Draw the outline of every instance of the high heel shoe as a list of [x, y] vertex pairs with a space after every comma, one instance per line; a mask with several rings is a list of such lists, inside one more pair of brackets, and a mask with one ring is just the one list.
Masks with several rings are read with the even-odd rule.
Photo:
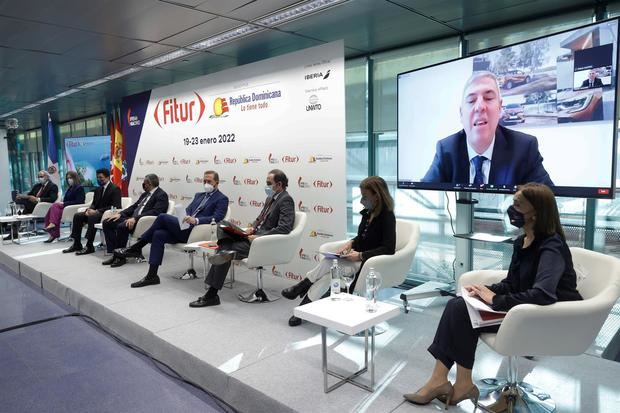
[[444, 395], [436, 397], [441, 401], [450, 405], [456, 405], [464, 400], [469, 400], [473, 403], [475, 408], [474, 411], [475, 412], [478, 406], [478, 402], [480, 394], [480, 392], [477, 386], [473, 384], [473, 387], [468, 391], [462, 395], [458, 398], [453, 398], [447, 402]]
[[449, 381], [443, 384], [432, 389], [425, 395], [420, 395], [418, 390], [417, 392], [404, 395], [404, 398], [408, 401], [414, 404], [421, 405], [425, 405], [430, 403], [433, 399], [438, 398], [442, 398], [445, 405], [445, 409], [447, 410], [452, 401], [453, 389], [452, 385]]
[[55, 239], [56, 241], [57, 237], [53, 237], [51, 235], [46, 241], [45, 239], [44, 243], [52, 243]]

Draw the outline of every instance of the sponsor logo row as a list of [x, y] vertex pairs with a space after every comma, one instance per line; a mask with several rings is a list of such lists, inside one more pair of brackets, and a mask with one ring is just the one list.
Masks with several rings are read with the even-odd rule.
[[[304, 188], [331, 189], [333, 186], [333, 181], [329, 180], [316, 179], [312, 181], [305, 180], [301, 175], [297, 180], [297, 186], [300, 188]], [[169, 182], [172, 183], [182, 182], [189, 183], [196, 183], [200, 184], [204, 181], [202, 176], [189, 177], [191, 176], [186, 173], [185, 178], [181, 178], [174, 176], [170, 177], [158, 176], [161, 183]], [[257, 178], [247, 177], [244, 178], [234, 175], [232, 179], [233, 186], [255, 186], [259, 185], [261, 181]], [[142, 182], [144, 178], [143, 176], [135, 176], [134, 179], [137, 182]], [[220, 184], [224, 184], [228, 182], [225, 178], [220, 178]]]
[[[266, 157], [254, 156], [242, 157], [242, 158], [214, 155], [213, 158], [201, 158], [197, 159], [179, 158], [174, 156], [170, 159], [151, 159], [139, 157], [138, 164], [142, 166], [149, 166], [176, 165], [180, 166], [201, 165], [212, 163], [217, 165], [228, 164], [235, 164], [239, 163], [244, 165], [261, 163], [264, 159], [268, 164], [293, 164], [302, 162], [302, 159], [297, 155], [290, 155], [276, 156], [270, 153]], [[306, 161], [311, 164], [328, 162], [334, 159], [332, 155], [315, 154], [308, 157]]]

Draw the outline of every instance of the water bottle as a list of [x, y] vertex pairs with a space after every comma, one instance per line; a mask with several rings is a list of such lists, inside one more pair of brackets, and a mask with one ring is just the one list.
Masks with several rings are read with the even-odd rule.
[[380, 274], [371, 267], [366, 277], [366, 311], [371, 313], [377, 311], [377, 305], [376, 300], [377, 294], [381, 281]]
[[211, 233], [210, 240], [213, 244], [213, 242], [217, 242], [218, 238], [217, 235], [217, 226], [216, 222], [214, 218], [213, 217], [210, 226], [211, 224]]
[[340, 274], [338, 264], [338, 260], [333, 258], [333, 261], [330, 272], [331, 272], [331, 285], [330, 296], [332, 300], [340, 300], [340, 295], [341, 285]]

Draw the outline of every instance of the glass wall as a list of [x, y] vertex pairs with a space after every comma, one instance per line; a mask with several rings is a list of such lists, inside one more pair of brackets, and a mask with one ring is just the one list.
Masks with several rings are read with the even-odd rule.
[[41, 128], [22, 132], [16, 134], [14, 139], [11, 139], [9, 143], [9, 151], [10, 169], [12, 180], [12, 189], [21, 192], [28, 192], [36, 182], [36, 179], [38, 171], [45, 168], [47, 160], [43, 155], [42, 135]]

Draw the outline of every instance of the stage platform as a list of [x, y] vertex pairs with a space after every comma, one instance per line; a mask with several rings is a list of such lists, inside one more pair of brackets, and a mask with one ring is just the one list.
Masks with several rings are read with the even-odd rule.
[[[377, 337], [376, 370], [377, 392], [369, 393], [348, 383], [328, 394], [323, 393], [319, 326], [306, 323], [293, 329], [286, 324], [297, 302], [284, 299], [265, 304], [247, 304], [239, 301], [236, 295], [254, 287], [254, 271], [238, 269], [234, 288], [221, 291], [221, 306], [194, 309], [187, 305], [205, 292], [203, 280], [182, 281], [172, 277], [186, 268], [187, 257], [175, 251], [167, 251], [160, 271], [161, 285], [132, 290], [128, 285], [146, 275], [147, 263], [131, 263], [116, 269], [102, 266], [103, 251], [81, 257], [60, 252], [70, 244], [33, 242], [22, 245], [0, 245], [0, 263], [15, 271], [22, 278], [53, 294], [78, 311], [94, 318], [111, 330], [173, 367], [188, 379], [198, 383], [242, 412], [433, 412], [441, 410], [439, 402], [419, 407], [403, 402], [402, 394], [416, 390], [430, 374], [434, 361], [425, 349], [430, 343], [447, 298], [430, 298], [410, 303], [412, 309], [408, 314], [402, 313], [391, 321], [389, 331]], [[620, 370], [620, 364], [586, 354], [578, 357], [541, 358], [536, 360], [519, 359], [520, 372], [527, 375], [526, 381], [544, 388], [558, 403], [558, 412], [616, 412], [620, 403], [616, 385]], [[328, 331], [328, 361], [335, 370], [354, 371], [363, 366], [363, 338], [345, 336], [335, 331]], [[475, 378], [492, 377], [505, 372], [505, 360], [480, 343], [474, 373]], [[280, 291], [292, 282], [265, 273], [265, 287]], [[450, 411], [472, 412], [473, 407], [470, 402], [464, 402]], [[196, 259], [197, 271], [202, 273], [202, 261]], [[400, 291], [394, 290], [390, 294], [398, 297]]]

